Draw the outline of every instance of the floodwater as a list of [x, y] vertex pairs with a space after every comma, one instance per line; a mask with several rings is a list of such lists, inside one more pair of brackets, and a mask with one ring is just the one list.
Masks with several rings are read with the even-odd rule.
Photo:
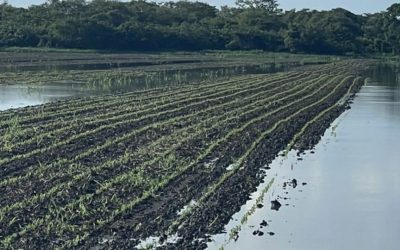
[[281, 64], [266, 64], [261, 66], [255, 65], [214, 68], [209, 68], [182, 70], [175, 70], [161, 71], [140, 76], [127, 83], [87, 84], [83, 83], [65, 82], [50, 83], [33, 85], [0, 85], [0, 111], [15, 108], [43, 104], [59, 100], [63, 100], [71, 98], [94, 96], [129, 92], [139, 90], [169, 85], [184, 84], [188, 82], [204, 80], [211, 80], [220, 77], [224, 77], [247, 74], [255, 74], [272, 73], [287, 70], [289, 66]]
[[40, 85], [36, 86], [16, 85], [0, 85], [0, 111], [12, 108], [16, 108], [43, 104], [49, 102], [75, 97], [90, 95], [87, 91], [83, 91], [80, 87], [73, 84], [56, 84], [52, 85]]
[[[225, 249], [283, 249], [320, 250], [353, 249], [374, 250], [378, 249], [393, 250], [400, 250], [400, 101], [400, 71], [386, 66], [380, 66], [371, 73], [371, 78], [356, 97], [352, 109], [342, 114], [326, 132], [321, 141], [314, 149], [301, 156], [302, 160], [297, 159], [296, 152], [291, 151], [287, 157], [279, 157], [270, 166], [272, 170], [267, 170], [266, 182], [252, 195], [252, 199], [242, 206], [241, 211], [235, 214], [226, 228], [227, 233], [212, 236], [213, 242], [209, 243], [209, 249], [219, 249], [222, 245]], [[273, 177], [275, 182], [264, 198], [263, 207], [256, 210], [246, 223], [241, 224], [240, 221], [246, 211], [250, 210], [261, 191]], [[238, 240], [229, 239], [229, 231], [237, 225], [241, 225]], [[277, 199], [282, 205], [278, 211], [271, 209], [271, 201]], [[285, 189], [283, 184], [294, 179], [298, 182], [297, 188], [287, 184]], [[264, 236], [252, 235], [256, 230], [262, 231]], [[269, 225], [264, 227], [259, 225], [264, 219]]]

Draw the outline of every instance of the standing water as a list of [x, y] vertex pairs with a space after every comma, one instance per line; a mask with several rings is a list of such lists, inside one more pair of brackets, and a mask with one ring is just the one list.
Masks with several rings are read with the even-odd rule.
[[[302, 160], [297, 159], [296, 152], [292, 151], [287, 157], [280, 157], [273, 162], [267, 172], [266, 182], [252, 195], [252, 199], [242, 206], [241, 211], [234, 215], [230, 223], [225, 227], [228, 233], [213, 236], [208, 249], [218, 249], [222, 246], [226, 249], [327, 249], [372, 249], [398, 250], [400, 245], [400, 184], [400, 79], [399, 71], [387, 66], [380, 66], [371, 74], [371, 78], [358, 94], [351, 109], [340, 116], [327, 131], [320, 142], [313, 151], [302, 156]], [[244, 224], [240, 224], [241, 219], [254, 204], [261, 191], [273, 177], [275, 181], [263, 201], [263, 208], [256, 209], [255, 213]], [[229, 233], [238, 225], [242, 226], [236, 241], [229, 238]], [[270, 209], [272, 200], [278, 200], [282, 205], [278, 211]], [[295, 178], [298, 185], [290, 185]], [[260, 237], [258, 231], [263, 231]]]
[[83, 91], [82, 88], [75, 84], [63, 84], [33, 85], [0, 85], [0, 111], [10, 109], [43, 104], [45, 103], [76, 97], [81, 97], [88, 96], [94, 93], [90, 91]]
[[[58, 82], [51, 82], [36, 84], [13, 84], [9, 85], [5, 84], [0, 84], [0, 111], [10, 109], [43, 104], [59, 100], [74, 98], [93, 96], [99, 96], [107, 94], [115, 94], [171, 85], [186, 84], [184, 83], [216, 79], [247, 74], [260, 74], [280, 72], [289, 69], [291, 65], [269, 63], [262, 65], [250, 65], [210, 68], [201, 68], [177, 70], [165, 70], [154, 72], [147, 72], [147, 74], [140, 75], [123, 83], [115, 80], [110, 82], [108, 81], [96, 83]], [[87, 67], [91, 65], [83, 65]]]

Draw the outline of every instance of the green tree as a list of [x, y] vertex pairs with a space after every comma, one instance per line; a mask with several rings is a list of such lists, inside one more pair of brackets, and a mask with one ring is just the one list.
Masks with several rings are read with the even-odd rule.
[[392, 51], [393, 54], [399, 54], [400, 52], [400, 4], [392, 4], [387, 10], [387, 12], [385, 16], [384, 29], [385, 39], [388, 44], [390, 44]]
[[276, 0], [236, 0], [236, 5], [241, 8], [259, 9], [263, 9], [269, 12], [274, 13], [278, 12], [279, 11], [278, 7], [279, 5]]

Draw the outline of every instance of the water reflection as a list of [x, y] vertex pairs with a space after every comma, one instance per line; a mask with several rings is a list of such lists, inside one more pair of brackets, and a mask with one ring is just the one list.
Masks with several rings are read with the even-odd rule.
[[394, 64], [385, 64], [381, 63], [383, 64], [378, 64], [374, 69], [369, 72], [368, 71], [368, 76], [372, 78], [374, 83], [378, 85], [389, 86], [398, 87], [400, 84], [400, 67]]
[[[7, 72], [12, 72], [35, 71], [54, 71], [77, 70], [102, 70], [120, 68], [151, 66], [165, 64], [178, 64], [195, 63], [202, 62], [201, 60], [168, 60], [167, 62], [159, 61], [141, 60], [143, 61], [139, 61], [129, 62], [112, 62], [90, 63], [86, 63], [56, 64], [58, 63], [52, 64], [48, 62], [41, 64], [36, 63], [32, 65], [20, 65], [16, 66], [12, 65], [0, 67], [0, 73]], [[204, 62], [208, 61], [203, 61]]]
[[[306, 154], [301, 161], [297, 161], [295, 152], [291, 152], [288, 158], [278, 158], [273, 162], [267, 178], [275, 177], [276, 180], [272, 190], [267, 195], [263, 209], [258, 209], [242, 230], [237, 241], [228, 243], [223, 249], [328, 249], [379, 249], [398, 250], [400, 245], [400, 216], [398, 212], [400, 208], [400, 184], [400, 155], [398, 151], [400, 147], [400, 86], [397, 68], [382, 65], [369, 74], [371, 78], [366, 86], [362, 88], [350, 110], [337, 119], [316, 147], [315, 154]], [[256, 229], [262, 220], [267, 220], [269, 225], [265, 230], [275, 232], [273, 236], [266, 235], [261, 237], [252, 235], [255, 227]], [[283, 183], [295, 177], [300, 182], [307, 182], [306, 186], [283, 190]], [[214, 242], [209, 244], [209, 249], [218, 249], [225, 242], [226, 234], [213, 236]], [[278, 212], [270, 210], [269, 202], [278, 197], [284, 205]], [[235, 219], [239, 218], [252, 201], [249, 201], [227, 226], [227, 230], [238, 223]]]
[[58, 100], [63, 99], [74, 97], [81, 97], [91, 95], [91, 93], [82, 89], [83, 88], [78, 87], [73, 84], [59, 84], [55, 85], [34, 86], [18, 85], [0, 85], [0, 110], [4, 110], [14, 108], [37, 105]]

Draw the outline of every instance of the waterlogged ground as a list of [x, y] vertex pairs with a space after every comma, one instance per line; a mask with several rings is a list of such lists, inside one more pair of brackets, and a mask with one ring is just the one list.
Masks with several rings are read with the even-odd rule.
[[[274, 159], [276, 154], [283, 150], [310, 126], [313, 133], [303, 137], [309, 139], [325, 131], [312, 128], [317, 126], [328, 127], [329, 122], [345, 110], [345, 102], [351, 94], [357, 92], [364, 82], [364, 70], [375, 64], [365, 60], [348, 60], [339, 63], [305, 67], [284, 73], [242, 76], [215, 82], [160, 89], [59, 102], [41, 106], [1, 112], [0, 189], [0, 245], [7, 249], [47, 248], [73, 249], [80, 247], [84, 249], [133, 249], [145, 239], [153, 237], [175, 249], [202, 249], [208, 245], [202, 240], [209, 234], [218, 233], [240, 207], [262, 178], [258, 173], [260, 166]], [[175, 237], [179, 241], [173, 242], [168, 240]], [[278, 175], [276, 183], [283, 181]]]
[[[372, 78], [361, 90], [355, 99], [351, 110], [344, 113], [336, 120], [313, 151], [309, 151], [299, 158], [292, 150], [287, 157], [279, 157], [269, 167], [265, 181], [252, 196], [253, 199], [247, 202], [226, 227], [227, 234], [214, 235], [208, 245], [208, 249], [218, 249], [222, 246], [226, 249], [369, 249], [384, 249], [393, 250], [398, 249], [400, 242], [398, 235], [400, 231], [400, 216], [398, 212], [400, 208], [400, 186], [398, 185], [400, 177], [400, 155], [398, 151], [400, 147], [400, 90], [399, 71], [383, 65], [370, 74]], [[229, 232], [239, 224], [245, 213], [251, 209], [262, 190], [274, 177], [274, 184], [265, 196], [262, 208], [257, 208], [253, 215], [242, 226], [237, 240], [229, 239]], [[271, 210], [271, 201], [278, 199], [281, 204], [279, 211]], [[293, 179], [296, 179], [297, 186], [293, 187]]]
[[[251, 75], [199, 84], [74, 100], [2, 112], [0, 164], [2, 168], [0, 187], [0, 243], [5, 248], [86, 248], [132, 249], [147, 243], [167, 249], [247, 249], [396, 249], [399, 220], [397, 214], [399, 189], [396, 185], [400, 171], [397, 167], [400, 132], [399, 124], [399, 71], [382, 65], [370, 72], [371, 79], [358, 95], [352, 108], [335, 120], [345, 109], [347, 99], [363, 85], [366, 69], [370, 69], [376, 62], [360, 60], [350, 60], [337, 63], [306, 67], [283, 73], [264, 75]], [[261, 166], [273, 160], [276, 154], [295, 143], [301, 148], [316, 140], [335, 119], [316, 148], [301, 156], [292, 151], [275, 159], [270, 165]], [[262, 166], [267, 176], [249, 201], [245, 202], [263, 178], [259, 171]], [[35, 93], [36, 88], [24, 87], [26, 93]], [[52, 97], [59, 90], [55, 88], [45, 96]], [[214, 235], [222, 230], [224, 226], [227, 233]], [[66, 98], [80, 95], [68, 95], [61, 89]], [[12, 94], [4, 91], [4, 99]]]
[[154, 74], [139, 76], [132, 82], [119, 84], [117, 81], [105, 84], [95, 85], [66, 81], [49, 82], [42, 84], [18, 84], [4, 85], [0, 84], [0, 111], [10, 109], [43, 104], [60, 100], [109, 94], [127, 93], [128, 92], [170, 85], [183, 84], [190, 82], [202, 81], [206, 80], [246, 74], [259, 74], [279, 72], [288, 68], [284, 65], [269, 64], [262, 67], [252, 65], [236, 67], [225, 67], [207, 69], [205, 64], [204, 68], [184, 70], [171, 70], [167, 72], [162, 71]]
[[280, 53], [244, 52], [233, 53], [225, 52], [190, 53], [132, 54], [117, 54], [49, 52], [0, 52], [0, 110], [43, 104], [58, 100], [108, 94], [115, 94], [164, 86], [191, 83], [201, 81], [247, 74], [262, 74], [282, 71], [291, 66], [324, 63], [339, 60], [340, 58], [332, 57], [305, 55], [296, 55]]
[[38, 105], [54, 101], [75, 97], [82, 97], [94, 94], [94, 92], [88, 91], [84, 91], [81, 87], [71, 84], [52, 84], [54, 85], [37, 86], [15, 85], [0, 85], [0, 110], [6, 110], [12, 108], [16, 108], [28, 106]]

